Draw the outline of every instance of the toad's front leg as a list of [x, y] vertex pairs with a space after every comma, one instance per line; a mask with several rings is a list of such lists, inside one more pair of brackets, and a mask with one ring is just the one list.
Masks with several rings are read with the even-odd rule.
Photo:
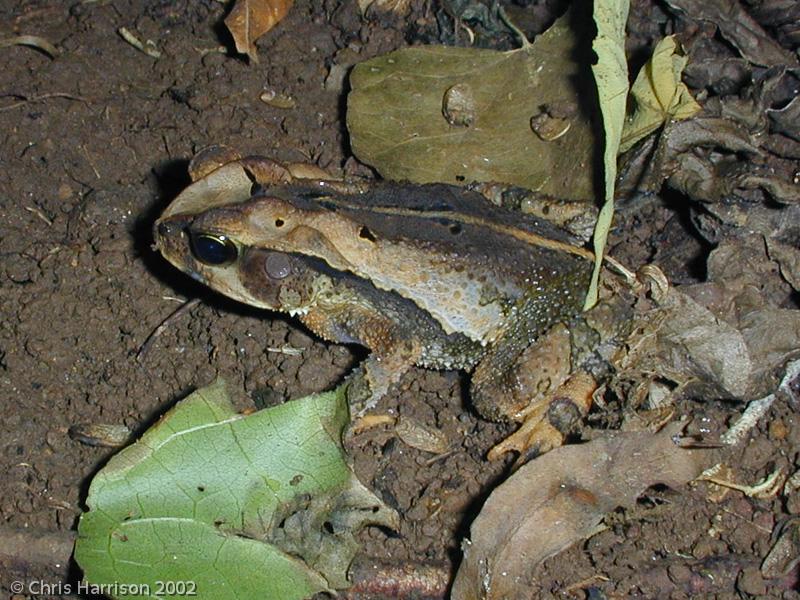
[[352, 416], [361, 417], [383, 397], [420, 358], [422, 351], [420, 343], [404, 335], [402, 324], [377, 310], [368, 303], [345, 302], [334, 306], [327, 305], [324, 310], [311, 310], [300, 319], [313, 331], [327, 340], [342, 343], [354, 343], [365, 346], [371, 350], [371, 355], [350, 375], [346, 394]]

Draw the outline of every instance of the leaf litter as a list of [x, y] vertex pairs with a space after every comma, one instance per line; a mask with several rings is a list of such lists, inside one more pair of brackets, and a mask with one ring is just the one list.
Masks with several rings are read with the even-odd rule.
[[468, 540], [463, 544], [464, 558], [453, 585], [452, 600], [488, 600], [508, 598], [524, 599], [538, 597], [538, 592], [528, 584], [535, 568], [544, 560], [596, 532], [605, 514], [619, 507], [631, 507], [647, 488], [658, 483], [678, 488], [698, 476], [713, 459], [710, 451], [681, 449], [673, 439], [682, 429], [682, 425], [674, 423], [659, 433], [612, 433], [586, 443], [558, 448], [522, 467], [493, 492], [472, 524]]

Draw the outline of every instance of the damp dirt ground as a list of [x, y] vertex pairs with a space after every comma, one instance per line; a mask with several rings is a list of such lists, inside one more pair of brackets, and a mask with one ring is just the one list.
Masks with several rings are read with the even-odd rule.
[[[334, 387], [366, 354], [358, 349], [323, 343], [292, 319], [253, 310], [213, 294], [171, 268], [151, 249], [153, 220], [188, 182], [187, 163], [198, 149], [216, 143], [290, 162], [312, 162], [335, 173], [371, 173], [350, 157], [343, 118], [343, 88], [333, 64], [346, 66], [407, 44], [413, 33], [432, 25], [433, 13], [421, 2], [407, 19], [367, 21], [360, 16], [353, 2], [297, 2], [283, 23], [259, 42], [260, 63], [252, 64], [219, 46], [231, 44], [220, 26], [226, 7], [212, 0], [81, 2], [10, 0], [0, 5], [0, 37], [29, 33], [48, 39], [60, 52], [55, 58], [28, 46], [0, 47], [0, 407], [0, 525], [5, 533], [69, 534], [82, 511], [89, 481], [115, 450], [84, 445], [67, 435], [71, 426], [84, 423], [122, 424], [140, 432], [190, 391], [223, 376], [242, 410], [253, 406], [253, 397], [268, 405]], [[794, 580], [766, 582], [758, 572], [777, 522], [800, 511], [798, 498], [754, 499], [735, 493], [713, 502], [702, 485], [676, 491], [657, 489], [644, 496], [635, 510], [614, 514], [602, 532], [545, 563], [535, 577], [541, 597], [609, 597], [800, 598]], [[509, 472], [510, 462], [486, 462], [486, 450], [509, 431], [479, 418], [465, 399], [465, 374], [413, 370], [380, 406], [443, 432], [456, 451], [439, 459], [404, 444], [388, 429], [366, 433], [352, 459], [359, 477], [403, 517], [398, 532], [370, 529], [362, 535], [365, 554], [384, 560], [456, 565], [470, 520], [492, 487]], [[797, 469], [800, 424], [790, 405], [777, 402], [734, 459], [739, 479], [756, 483], [779, 466]], [[671, 277], [690, 279], [686, 264], [700, 248], [666, 201], [650, 208], [653, 239], [638, 230], [642, 261], [658, 254], [652, 244], [671, 244], [687, 250], [669, 254]], [[31, 563], [15, 564], [12, 549], [4, 542], [0, 594], [9, 598], [12, 579], [76, 582], [80, 575], [75, 565], [41, 556]], [[693, 418], [725, 424], [743, 409], [740, 405], [687, 401], [679, 409]], [[162, 56], [154, 59], [126, 43], [118, 32], [121, 26], [155, 43]], [[153, 342], [144, 344], [162, 322], [193, 297], [203, 300], [173, 320]], [[293, 97], [295, 108], [272, 107], [258, 99], [265, 90]]]

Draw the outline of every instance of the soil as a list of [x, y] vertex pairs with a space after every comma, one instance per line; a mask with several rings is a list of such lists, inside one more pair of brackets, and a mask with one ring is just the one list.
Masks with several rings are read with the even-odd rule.
[[[223, 376], [242, 408], [274, 403], [333, 387], [365, 356], [362, 350], [323, 343], [293, 320], [243, 307], [210, 292], [171, 268], [151, 249], [153, 220], [187, 183], [186, 165], [198, 148], [219, 143], [286, 162], [312, 162], [335, 173], [370, 172], [352, 159], [345, 136], [342, 83], [329, 75], [333, 64], [348, 65], [405, 45], [412, 34], [434, 27], [434, 14], [419, 1], [410, 18], [367, 21], [352, 2], [298, 0], [283, 23], [259, 42], [260, 63], [252, 64], [219, 46], [232, 44], [220, 25], [227, 8], [211, 0], [91, 1], [13, 0], [0, 5], [0, 30], [4, 35], [33, 34], [51, 41], [60, 51], [55, 59], [29, 46], [0, 47], [0, 284], [3, 312], [0, 327], [0, 525], [4, 531], [63, 533], [74, 531], [91, 478], [116, 450], [80, 444], [67, 434], [72, 425], [110, 423], [142, 431], [188, 392]], [[797, 572], [781, 581], [765, 581], [758, 570], [777, 523], [800, 510], [798, 496], [752, 499], [735, 492], [711, 502], [706, 485], [676, 491], [655, 489], [635, 509], [613, 515], [603, 532], [551, 559], [536, 574], [540, 597], [799, 598]], [[366, 434], [352, 456], [358, 476], [403, 517], [397, 533], [371, 528], [362, 535], [365, 554], [389, 561], [457, 564], [460, 543], [484, 497], [510, 470], [510, 461], [487, 463], [485, 452], [509, 430], [478, 418], [465, 399], [466, 377], [460, 373], [413, 370], [379, 407], [442, 431], [458, 450], [440, 459], [404, 444], [387, 429]], [[755, 483], [780, 466], [788, 473], [797, 469], [800, 429], [795, 408], [778, 401], [731, 460], [738, 480]], [[706, 250], [667, 202], [649, 207], [647, 238], [640, 230], [630, 236], [639, 245], [630, 253], [642, 261], [664, 254], [673, 280], [692, 281], [691, 262]], [[80, 575], [76, 565], [49, 560], [15, 565], [4, 549], [0, 590], [4, 596], [35, 597], [10, 588], [12, 581], [76, 582]], [[741, 405], [687, 401], [678, 412], [722, 426], [742, 410]], [[121, 26], [154, 43], [162, 57], [152, 58], [122, 40]], [[289, 95], [297, 102], [293, 109], [273, 107], [258, 99], [264, 90]], [[155, 339], [145, 343], [161, 323], [192, 297], [203, 301], [173, 319]], [[595, 425], [614, 420], [602, 413], [620, 408], [612, 404], [592, 414]]]

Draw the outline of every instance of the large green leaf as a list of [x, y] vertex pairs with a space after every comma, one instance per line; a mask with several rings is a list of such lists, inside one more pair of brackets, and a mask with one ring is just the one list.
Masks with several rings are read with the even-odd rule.
[[90, 510], [81, 517], [75, 555], [89, 582], [96, 585], [132, 584], [149, 586], [149, 593], [134, 594], [109, 587], [112, 597], [158, 597], [159, 582], [188, 582], [199, 598], [258, 598], [303, 599], [317, 592], [346, 586], [346, 570], [357, 548], [352, 532], [368, 522], [392, 524], [395, 515], [357, 481], [345, 462], [339, 439], [348, 417], [346, 405], [340, 391], [309, 397], [246, 416], [234, 412], [221, 382], [193, 393], [167, 414], [135, 444], [116, 455], [92, 481], [87, 502]]
[[578, 42], [566, 15], [529, 46], [510, 52], [464, 48], [431, 46], [406, 48], [356, 65], [350, 79], [352, 90], [348, 98], [347, 123], [353, 150], [358, 159], [375, 167], [385, 179], [450, 183], [492, 181], [517, 185], [565, 199], [594, 200], [594, 156], [597, 140], [590, 115], [597, 113], [587, 65], [576, 61]]

